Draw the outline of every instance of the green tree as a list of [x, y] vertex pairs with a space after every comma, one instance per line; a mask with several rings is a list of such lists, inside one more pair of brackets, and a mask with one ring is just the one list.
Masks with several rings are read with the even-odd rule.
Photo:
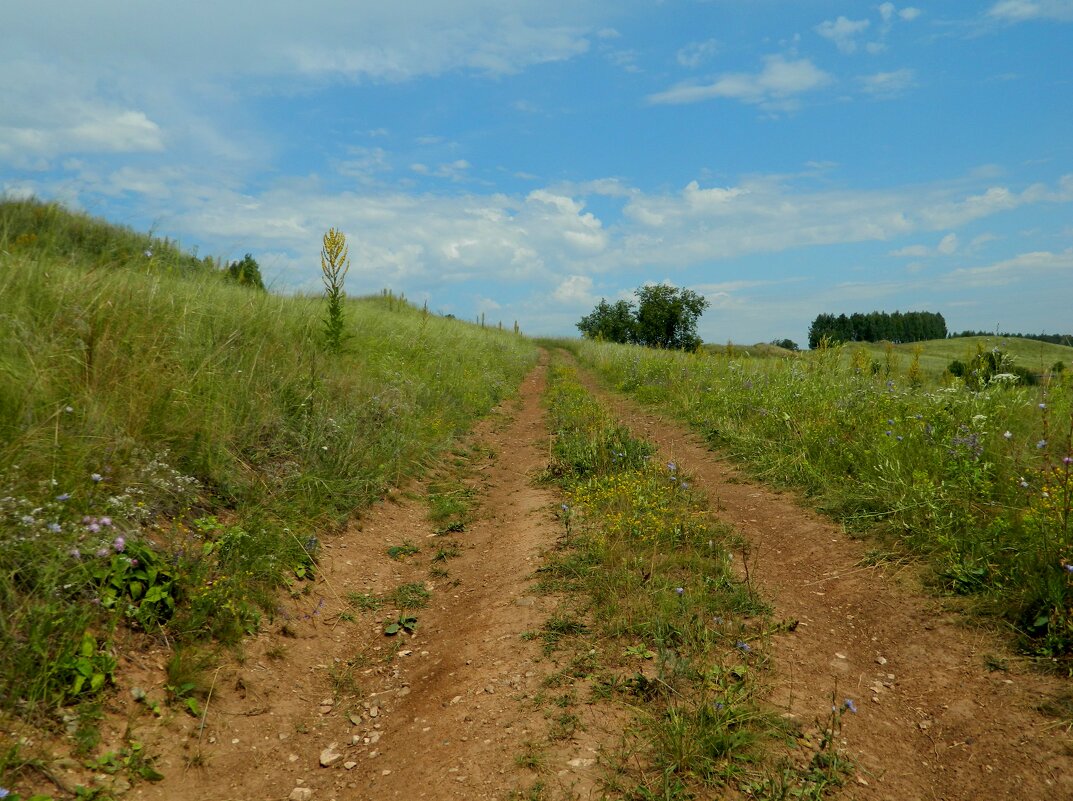
[[709, 304], [707, 299], [692, 290], [661, 284], [653, 284], [637, 289], [638, 305], [636, 317], [636, 342], [649, 347], [669, 349], [694, 350], [702, 343], [696, 332], [697, 321]]
[[242, 260], [230, 263], [227, 269], [229, 278], [240, 285], [250, 286], [261, 290], [265, 289], [258, 263], [250, 253], [246, 253]]
[[624, 299], [610, 305], [605, 299], [602, 299], [593, 311], [575, 325], [586, 338], [621, 343], [635, 342], [636, 318], [632, 304]]

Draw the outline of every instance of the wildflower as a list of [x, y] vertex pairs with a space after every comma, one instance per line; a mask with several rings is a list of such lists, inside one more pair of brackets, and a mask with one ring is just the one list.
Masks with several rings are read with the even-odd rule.
[[49, 532], [54, 533], [59, 533], [62, 529], [59, 523], [53, 522], [48, 524], [47, 528]]
[[98, 473], [92, 473], [90, 477], [94, 483], [98, 483], [103, 480], [103, 476]]
[[131, 559], [130, 562], [130, 567], [135, 568], [139, 566], [139, 560], [137, 559]]
[[682, 596], [684, 593], [684, 587], [676, 587], [674, 591], [678, 596]]
[[895, 421], [892, 419], [888, 419], [887, 422], [888, 425], [893, 426]]
[[1002, 435], [1004, 439], [1009, 440], [1013, 437], [1012, 433], [1008, 430], [1006, 430]]
[[897, 441], [903, 441], [904, 437], [901, 435], [899, 435], [896, 437]]
[[735, 647], [745, 653], [749, 653], [751, 651], [751, 647], [745, 642], [740, 640], [736, 643]]
[[1019, 483], [1022, 488], [1027, 488], [1029, 487], [1029, 483], [1026, 479], [1022, 477]]
[[107, 527], [112, 526], [113, 522], [111, 518], [106, 516], [100, 518], [100, 525]]
[[76, 547], [69, 549], [69, 555], [73, 557], [73, 558], [77, 560], [81, 559], [81, 554], [80, 550]]
[[561, 506], [561, 510], [565, 512], [567, 512], [570, 510], [570, 506], [566, 503], [562, 503]]
[[843, 707], [847, 710], [852, 713], [857, 713], [858, 709], [854, 701], [850, 698], [846, 698], [843, 703]]
[[71, 498], [70, 493], [63, 493], [57, 496], [56, 496], [55, 500], [59, 502], [65, 502]]
[[64, 411], [68, 414], [73, 413], [74, 410], [72, 406], [69, 405], [65, 407]]
[[150, 249], [145, 249], [144, 254], [147, 258], [151, 258], [153, 255], [153, 251]]
[[1038, 408], [1042, 410], [1046, 409], [1046, 403], [1042, 402], [1038, 404]]
[[114, 541], [112, 547], [117, 553], [122, 552], [125, 548], [125, 538], [122, 536], [118, 536]]
[[35, 521], [34, 517], [30, 515], [24, 515], [20, 518], [20, 522], [25, 525], [34, 525]]
[[1036, 447], [1038, 449], [1042, 449], [1047, 446], [1047, 442], [1045, 439], [1041, 439], [1041, 440], [1037, 442]]
[[722, 625], [724, 621], [723, 617], [718, 616], [714, 616], [713, 619], [714, 624], [718, 625]]
[[10, 791], [5, 788], [0, 787], [0, 799], [6, 798], [10, 795]]
[[1068, 465], [1073, 464], [1073, 457], [1069, 456], [1067, 456], [1062, 459], [1063, 464]]
[[688, 482], [681, 482], [679, 486], [683, 489], [688, 489], [690, 485], [689, 484]]
[[104, 557], [108, 555], [109, 552], [107, 547], [100, 547], [96, 552], [96, 557]]
[[669, 462], [667, 466], [669, 471], [673, 472], [677, 470], [677, 466], [675, 462]]
[[96, 522], [91, 522], [86, 526], [87, 530], [93, 533], [99, 533], [101, 526]]

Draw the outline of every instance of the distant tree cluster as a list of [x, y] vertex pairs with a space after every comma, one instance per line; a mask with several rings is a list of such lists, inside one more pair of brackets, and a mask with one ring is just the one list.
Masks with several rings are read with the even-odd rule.
[[1019, 338], [1039, 341], [1058, 345], [1073, 346], [1073, 334], [1032, 334], [978, 331], [967, 330], [959, 333], [951, 333], [950, 337], [987, 337], [1010, 338]]
[[790, 351], [798, 351], [799, 347], [797, 343], [791, 339], [787, 338], [777, 339], [771, 341], [771, 345]]
[[925, 312], [889, 313], [875, 311], [867, 314], [857, 313], [849, 315], [819, 314], [809, 328], [809, 347], [815, 349], [825, 337], [829, 342], [874, 342], [886, 340], [895, 343], [902, 343], [947, 338], [947, 328], [943, 317], [940, 313]]
[[659, 284], [640, 287], [634, 293], [638, 299], [637, 305], [625, 300], [610, 304], [603, 298], [592, 312], [576, 324], [584, 337], [612, 342], [638, 344], [654, 348], [694, 350], [700, 346], [701, 340], [696, 331], [697, 321], [709, 304], [706, 298], [691, 290]]
[[229, 279], [241, 285], [263, 290], [265, 287], [258, 263], [248, 252], [241, 260], [230, 263], [226, 270]]

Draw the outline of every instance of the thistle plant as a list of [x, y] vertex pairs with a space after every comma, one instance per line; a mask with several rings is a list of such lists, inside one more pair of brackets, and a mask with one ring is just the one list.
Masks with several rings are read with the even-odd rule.
[[325, 336], [328, 349], [333, 352], [339, 352], [342, 345], [344, 327], [342, 301], [344, 296], [343, 284], [350, 265], [345, 234], [331, 227], [323, 238], [323, 245], [321, 253], [321, 269], [328, 303], [325, 321]]

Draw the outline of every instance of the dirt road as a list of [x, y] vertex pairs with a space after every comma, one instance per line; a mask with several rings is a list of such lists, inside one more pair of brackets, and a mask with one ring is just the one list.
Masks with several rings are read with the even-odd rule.
[[[474, 436], [488, 452], [471, 470], [477, 499], [476, 520], [455, 536], [461, 553], [446, 563], [449, 576], [430, 574], [430, 557], [438, 542], [417, 488], [378, 505], [326, 547], [313, 593], [290, 599], [288, 617], [245, 647], [245, 658], [217, 671], [201, 735], [193, 718], [178, 720], [147, 747], [164, 756], [158, 766], [167, 778], [158, 785], [139, 784], [130, 793], [133, 798], [184, 801], [404, 799], [502, 799], [534, 778], [523, 756], [549, 725], [532, 700], [553, 667], [525, 633], [540, 630], [557, 601], [532, 590], [532, 574], [561, 531], [553, 513], [559, 499], [533, 481], [549, 460], [541, 398], [545, 367], [539, 367], [524, 381], [519, 400], [498, 411]], [[776, 636], [772, 703], [807, 722], [828, 710], [832, 696], [854, 698], [860, 712], [847, 717], [843, 740], [861, 769], [841, 797], [864, 799], [1073, 799], [1070, 739], [1057, 723], [1035, 711], [1040, 702], [1061, 692], [1064, 683], [1023, 672], [992, 635], [961, 623], [915, 586], [913, 577], [890, 566], [860, 567], [867, 547], [787, 496], [747, 481], [680, 426], [640, 409], [631, 402], [602, 393], [636, 432], [652, 440], [710, 495], [719, 517], [744, 531], [751, 543], [750, 572], [779, 617], [800, 620], [797, 631]], [[541, 767], [560, 797], [594, 798], [594, 734], [568, 741]], [[422, 583], [430, 593], [429, 607], [419, 610], [416, 636], [384, 637], [383, 627], [400, 613], [391, 607], [355, 614], [348, 593], [382, 596], [409, 583]], [[422, 552], [400, 560], [388, 557], [386, 548], [406, 542], [421, 545]], [[988, 671], [988, 657], [1009, 661], [1009, 671]]]

